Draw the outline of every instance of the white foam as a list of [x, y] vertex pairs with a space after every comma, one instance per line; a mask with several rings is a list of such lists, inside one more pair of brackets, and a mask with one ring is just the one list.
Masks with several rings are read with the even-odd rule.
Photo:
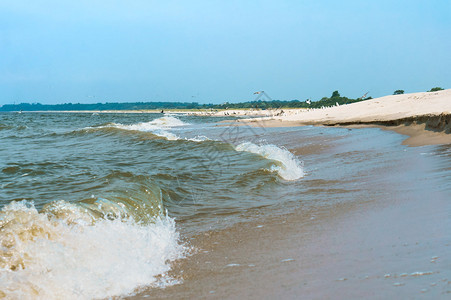
[[[83, 130], [90, 130], [98, 128], [116, 128], [124, 130], [150, 132], [158, 136], [166, 138], [168, 140], [178, 140], [183, 139], [169, 130], [173, 129], [175, 127], [187, 126], [192, 124], [188, 124], [176, 118], [169, 114], [165, 114], [165, 116], [160, 118], [155, 119], [149, 122], [143, 122], [135, 124], [126, 125], [118, 123], [112, 123], [104, 126], [94, 127], [87, 127]], [[187, 141], [200, 142], [212, 140], [205, 136], [199, 135], [193, 138], [182, 138]]]
[[417, 276], [421, 276], [434, 274], [433, 273], [435, 272], [429, 271], [425, 271], [427, 272], [414, 272], [409, 275], [415, 277]]
[[162, 129], [169, 129], [175, 127], [186, 126], [191, 124], [186, 123], [174, 117], [168, 116], [164, 117], [158, 118], [148, 122], [143, 122], [135, 124], [128, 125], [116, 124], [114, 122], [113, 126], [123, 129], [141, 131], [150, 131]]
[[129, 125], [125, 125], [117, 123], [113, 123], [104, 127], [112, 127], [121, 129], [126, 130], [138, 131], [147, 132], [151, 132], [158, 136], [166, 138], [168, 140], [178, 140], [181, 138], [168, 130], [172, 129], [171, 128], [184, 126], [191, 125], [188, 123], [186, 123], [174, 117], [170, 116], [163, 116], [165, 117], [158, 118], [148, 122], [143, 122]]
[[271, 167], [271, 171], [277, 171], [279, 176], [286, 180], [296, 180], [302, 178], [304, 174], [302, 163], [298, 158], [286, 149], [278, 147], [274, 145], [268, 144], [262, 145], [258, 145], [248, 142], [246, 142], [239, 145], [234, 148], [238, 151], [244, 151], [257, 154], [265, 158], [276, 161], [278, 163]]
[[187, 116], [190, 114], [184, 113], [164, 113], [164, 116]]
[[[24, 202], [13, 202], [3, 208], [0, 214], [0, 283], [0, 296], [9, 299], [81, 299], [104, 298], [120, 295], [130, 295], [141, 287], [152, 285], [175, 284], [174, 280], [165, 275], [170, 269], [170, 263], [176, 259], [183, 257], [186, 249], [178, 242], [179, 237], [173, 220], [168, 217], [158, 218], [153, 224], [139, 225], [130, 220], [110, 220], [100, 219], [93, 222], [91, 216], [87, 215], [77, 206], [67, 203], [63, 214], [66, 218], [58, 218], [50, 213], [39, 213], [33, 205], [28, 205]], [[162, 274], [161, 281], [155, 278]]]
[[166, 117], [158, 118], [149, 122], [151, 124], [152, 124], [163, 127], [173, 127], [191, 125], [188, 123], [186, 123], [172, 116], [164, 116]]
[[161, 137], [163, 137], [167, 139], [168, 140], [179, 140], [180, 138], [180, 137], [173, 133], [168, 131], [162, 130], [157, 130], [159, 131], [154, 131], [153, 133]]
[[197, 136], [193, 138], [185, 138], [186, 140], [191, 141], [197, 142], [210, 141], [211, 139], [205, 136]]

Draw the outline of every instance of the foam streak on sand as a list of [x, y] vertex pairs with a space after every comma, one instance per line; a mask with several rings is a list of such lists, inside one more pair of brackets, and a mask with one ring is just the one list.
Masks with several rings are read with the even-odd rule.
[[[13, 202], [5, 206], [0, 213], [0, 227], [2, 231], [0, 243], [0, 298], [5, 297], [9, 299], [83, 299], [102, 298], [133, 293], [136, 289], [157, 282], [156, 276], [165, 274], [170, 268], [170, 262], [183, 256], [184, 249], [178, 242], [178, 237], [173, 220], [166, 217], [158, 217], [154, 223], [146, 224], [138, 224], [131, 220], [118, 219], [110, 220], [101, 218], [92, 223], [92, 217], [76, 205], [68, 203], [59, 208], [61, 215], [56, 215], [49, 212], [38, 212], [34, 206], [24, 202]], [[172, 281], [164, 276], [163, 280], [167, 283]]]
[[266, 144], [268, 145], [257, 145], [249, 142], [245, 142], [237, 146], [236, 149], [238, 151], [244, 151], [252, 153], [257, 154], [263, 157], [277, 162], [277, 165], [274, 165], [271, 169], [271, 171], [276, 171], [279, 175], [281, 177], [286, 180], [296, 180], [302, 178], [304, 175], [302, 164], [300, 160], [285, 148], [280, 148], [274, 145]]

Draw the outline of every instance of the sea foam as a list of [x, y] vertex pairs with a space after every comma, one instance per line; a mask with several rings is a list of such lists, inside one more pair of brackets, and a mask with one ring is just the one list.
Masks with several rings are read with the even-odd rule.
[[271, 160], [276, 161], [276, 165], [271, 166], [271, 171], [276, 171], [280, 177], [286, 180], [296, 180], [302, 178], [304, 174], [302, 163], [299, 159], [285, 148], [281, 148], [271, 144], [259, 145], [254, 144], [250, 142], [243, 142], [234, 148], [238, 151], [244, 151], [252, 153], [257, 154], [267, 159]]
[[[175, 127], [179, 127], [191, 125], [180, 120], [176, 118], [169, 114], [165, 114], [165, 116], [160, 118], [155, 119], [149, 122], [143, 122], [135, 124], [126, 125], [117, 123], [112, 123], [108, 125], [99, 127], [96, 128], [112, 128], [110, 127], [126, 130], [148, 132], [150, 132], [156, 135], [164, 138], [171, 141], [176, 140], [180, 140], [182, 139], [187, 141], [198, 142], [210, 141], [211, 139], [205, 136], [201, 135], [191, 138], [182, 138], [169, 130]], [[93, 127], [85, 128], [86, 129], [94, 129]]]
[[190, 125], [189, 123], [186, 123], [174, 117], [170, 116], [163, 116], [165, 117], [158, 118], [148, 122], [143, 122], [135, 124], [127, 125], [120, 124], [114, 123], [107, 127], [113, 127], [125, 130], [141, 131], [146, 132], [151, 132], [156, 135], [166, 138], [168, 140], [177, 140], [181, 138], [168, 130], [174, 127], [178, 127]]
[[95, 220], [79, 206], [66, 202], [61, 213], [39, 212], [31, 203], [21, 202], [13, 202], [5, 206], [0, 213], [0, 298], [15, 299], [81, 299], [104, 298], [120, 295], [128, 295], [145, 286], [167, 284], [175, 282], [165, 275], [170, 269], [171, 262], [184, 256], [186, 250], [179, 242], [179, 238], [173, 219], [162, 216], [147, 224], [139, 224], [132, 220], [102, 218]]

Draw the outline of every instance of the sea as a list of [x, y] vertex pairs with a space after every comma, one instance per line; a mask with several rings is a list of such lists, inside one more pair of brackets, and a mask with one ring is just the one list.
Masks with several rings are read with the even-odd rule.
[[216, 232], [273, 215], [284, 215], [296, 209], [332, 208], [341, 203], [366, 202], [374, 201], [385, 203], [401, 198], [430, 197], [448, 198], [451, 193], [451, 145], [412, 147], [401, 144], [406, 137], [393, 132], [374, 128], [361, 129], [311, 126], [266, 128], [256, 120], [251, 126], [236, 122], [238, 117], [197, 116], [185, 114], [131, 113], [90, 113], [13, 112], [0, 114], [0, 298], [13, 299], [99, 299], [130, 296], [143, 291], [183, 284], [183, 274], [170, 272], [177, 262], [189, 259], [197, 250], [190, 237], [211, 232]]

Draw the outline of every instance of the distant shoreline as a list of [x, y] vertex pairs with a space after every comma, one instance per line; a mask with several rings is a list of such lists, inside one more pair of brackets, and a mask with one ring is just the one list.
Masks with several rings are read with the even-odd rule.
[[[95, 113], [133, 113], [137, 114], [144, 113], [162, 113], [179, 114], [186, 114], [204, 116], [217, 116], [219, 117], [224, 116], [223, 112], [230, 112], [230, 115], [234, 115], [241, 116], [249, 115], [268, 116], [265, 112], [272, 111], [278, 111], [269, 109], [268, 110], [252, 109], [226, 110], [228, 109], [216, 109], [212, 110], [208, 109], [157, 109], [153, 110], [47, 110], [13, 111], [0, 111], [0, 113], [86, 113], [90, 114]], [[286, 109], [289, 110], [305, 110], [301, 109], [293, 108], [295, 109]]]
[[[85, 113], [90, 114], [97, 113], [101, 114], [102, 113], [133, 113], [137, 114], [144, 113], [161, 113], [161, 109], [157, 110], [50, 110], [38, 111], [40, 110], [32, 111], [2, 111], [2, 113]], [[187, 112], [186, 111], [178, 110], [164, 110], [164, 113], [174, 113], [174, 114], [178, 113], [182, 114]]]

